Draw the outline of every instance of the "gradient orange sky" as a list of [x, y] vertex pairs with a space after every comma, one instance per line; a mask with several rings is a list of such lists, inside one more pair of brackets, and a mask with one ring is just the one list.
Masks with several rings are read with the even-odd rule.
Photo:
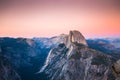
[[[67, 0], [62, 0], [62, 2], [58, 0], [57, 1], [53, 0], [50, 2], [46, 0], [45, 2], [40, 2], [40, 1], [32, 3], [34, 2], [32, 1], [30, 2], [29, 0], [25, 2], [19, 2], [18, 0], [16, 1], [12, 1], [7, 3], [5, 2], [1, 3], [3, 4], [0, 9], [0, 37], [7, 37], [5, 36], [14, 37], [30, 37], [28, 38], [35, 37], [49, 37], [58, 35], [63, 33], [67, 34], [70, 30], [79, 30], [84, 36], [88, 38], [99, 37], [119, 37], [120, 33], [120, 15], [119, 6], [116, 4], [111, 4], [113, 3], [112, 0], [108, 3], [109, 2], [104, 2], [105, 0], [104, 0], [100, 3], [101, 2], [96, 2], [99, 0], [93, 0], [90, 2], [81, 2], [77, 0], [71, 0], [71, 2], [70, 2]], [[108, 1], [110, 1], [111, 0], [106, 0]], [[115, 1], [117, 0], [113, 0]]]

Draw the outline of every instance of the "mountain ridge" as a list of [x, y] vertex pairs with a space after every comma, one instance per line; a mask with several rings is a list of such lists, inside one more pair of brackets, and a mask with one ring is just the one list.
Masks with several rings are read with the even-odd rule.
[[[48, 75], [48, 78], [50, 78], [50, 80], [114, 80], [115, 78], [111, 68], [112, 65], [116, 60], [110, 56], [98, 51], [88, 48], [88, 46], [84, 43], [82, 43], [87, 41], [82, 36], [82, 40], [85, 40], [81, 42], [81, 36], [77, 37], [77, 39], [73, 40], [73, 36], [71, 36], [71, 32], [70, 31], [70, 36], [68, 40], [69, 44], [68, 43], [67, 45], [63, 43], [58, 45], [58, 47], [54, 48], [50, 51], [49, 56], [46, 58], [50, 60], [48, 61], [47, 59], [47, 66], [46, 64], [43, 70], [39, 72], [42, 72]], [[79, 32], [78, 35], [81, 35]], [[79, 41], [76, 41], [77, 40]], [[69, 48], [68, 46], [69, 45]]]
[[[80, 76], [81, 75], [85, 77], [82, 77], [82, 80], [87, 79], [86, 76], [90, 77], [91, 70], [92, 71], [95, 73], [91, 73], [97, 78], [96, 75], [99, 76], [106, 71], [106, 73], [110, 72], [109, 76], [110, 75], [112, 75], [113, 80], [119, 76], [118, 71], [116, 74], [116, 69], [117, 71], [119, 67], [119, 63], [115, 61], [117, 60], [120, 59], [119, 48], [115, 48], [116, 44], [119, 44], [119, 39], [110, 40], [110, 41], [106, 39], [102, 39], [86, 40], [82, 34], [78, 31], [74, 30], [70, 33], [68, 34], [63, 34], [49, 38], [34, 38], [30, 39], [26, 38], [11, 38], [7, 37], [3, 38], [0, 38], [0, 45], [2, 49], [3, 53], [0, 53], [0, 55], [2, 54], [11, 64], [12, 62], [13, 69], [15, 69], [15, 73], [21, 73], [19, 74], [22, 80], [51, 80], [48, 78], [52, 78], [52, 79], [56, 78], [55, 76], [58, 76], [58, 78], [62, 78], [60, 77], [66, 78], [62, 75], [66, 73], [68, 78], [73, 78], [71, 74], [67, 73], [66, 72], [67, 71], [71, 73], [75, 73], [75, 74]], [[40, 70], [42, 66], [45, 66], [42, 71], [40, 71], [44, 73], [35, 74]], [[114, 79], [114, 74], [112, 74], [110, 70], [114, 71], [115, 75], [116, 75]], [[82, 35], [83, 36], [82, 39], [78, 37]], [[81, 72], [81, 74], [77, 72], [77, 70]], [[97, 72], [95, 71], [100, 71], [101, 69], [101, 72]], [[108, 66], [104, 64], [109, 64]], [[45, 62], [45, 60], [47, 60], [46, 63]], [[107, 71], [107, 69], [109, 69], [108, 72]], [[63, 72], [60, 74], [58, 73]], [[73, 76], [76, 77], [77, 79], [77, 76]], [[119, 45], [116, 46], [119, 47]], [[103, 58], [103, 60], [100, 59]], [[116, 67], [117, 64], [118, 67]], [[54, 70], [55, 68], [56, 70], [56, 71]], [[108, 77], [108, 75], [107, 73], [107, 77]], [[106, 76], [104, 75], [103, 75], [101, 76]], [[95, 51], [98, 50], [100, 51]], [[81, 64], [83, 65], [78, 65]], [[92, 65], [95, 64], [94, 66]], [[70, 36], [71, 34], [71, 38]], [[107, 58], [107, 62], [106, 60]], [[70, 68], [70, 72], [69, 70]]]

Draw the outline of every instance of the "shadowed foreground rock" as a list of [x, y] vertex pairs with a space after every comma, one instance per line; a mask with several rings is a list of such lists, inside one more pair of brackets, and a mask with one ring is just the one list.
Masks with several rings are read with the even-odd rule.
[[7, 59], [1, 55], [2, 51], [0, 47], [0, 80], [21, 80], [20, 77], [12, 67], [11, 65]]

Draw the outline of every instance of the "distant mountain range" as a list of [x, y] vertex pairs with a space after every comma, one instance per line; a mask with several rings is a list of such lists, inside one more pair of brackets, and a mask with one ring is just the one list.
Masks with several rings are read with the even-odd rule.
[[101, 39], [88, 39], [87, 42], [90, 48], [97, 50], [98, 50], [105, 53], [106, 54], [108, 54], [118, 59], [120, 59], [120, 38], [105, 38]]
[[[120, 39], [118, 38], [114, 39], [110, 38], [98, 39], [91, 39], [85, 40], [84, 36], [79, 32], [77, 31], [71, 31], [68, 35], [66, 34], [61, 34], [61, 35], [50, 38], [34, 38], [30, 39], [24, 38], [10, 38], [8, 37], [0, 38], [0, 57], [1, 55], [0, 62], [0, 80], [94, 80], [95, 77], [96, 79], [97, 80], [115, 80], [115, 78], [111, 70], [112, 67], [115, 62], [119, 59], [120, 59]], [[7, 65], [3, 67], [3, 63], [7, 63]], [[4, 73], [5, 72], [7, 68], [11, 69]], [[5, 79], [3, 78], [3, 74], [7, 78]], [[111, 75], [110, 79], [108, 77]], [[12, 72], [12, 74], [9, 73]], [[7, 77], [5, 75], [6, 73]]]

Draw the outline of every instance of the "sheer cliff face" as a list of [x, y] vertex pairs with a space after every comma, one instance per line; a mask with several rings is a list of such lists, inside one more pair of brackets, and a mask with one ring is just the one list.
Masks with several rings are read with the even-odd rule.
[[48, 56], [45, 64], [41, 70], [40, 72], [47, 74], [50, 79], [51, 80], [115, 80], [115, 78], [112, 71], [112, 65], [115, 60], [111, 57], [100, 52], [94, 50], [87, 47], [87, 44], [85, 39], [80, 32], [76, 31], [70, 31], [70, 33], [68, 39], [67, 44], [63, 43], [58, 45], [59, 46], [51, 50]]
[[75, 31], [70, 31], [69, 35], [70, 41], [70, 42], [75, 43], [79, 43], [87, 46], [87, 43], [83, 35], [78, 31], [74, 30]]
[[21, 80], [20, 77], [17, 73], [12, 67], [10, 63], [6, 58], [1, 55], [2, 51], [0, 48], [0, 80]]
[[65, 37], [63, 38], [65, 38], [63, 42], [66, 46], [68, 49], [70, 47], [72, 43], [78, 43], [82, 44], [86, 46], [88, 46], [86, 41], [83, 35], [78, 31], [74, 30], [75, 31], [71, 31], [68, 33], [70, 34]]

